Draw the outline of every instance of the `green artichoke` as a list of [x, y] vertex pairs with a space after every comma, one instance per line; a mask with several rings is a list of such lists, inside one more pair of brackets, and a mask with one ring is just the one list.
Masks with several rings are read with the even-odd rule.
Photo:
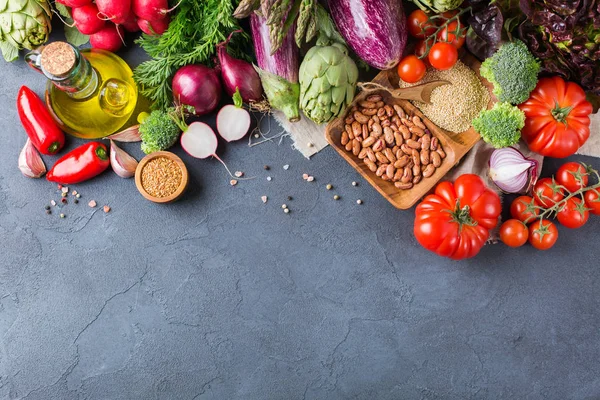
[[432, 11], [435, 13], [442, 13], [448, 11], [453, 10], [459, 7], [464, 0], [410, 0], [415, 4], [424, 11]]
[[47, 42], [51, 29], [51, 11], [49, 3], [45, 0], [0, 0], [0, 48], [6, 61], [13, 61], [18, 58], [18, 51], [24, 48], [29, 49], [33, 49]]
[[300, 105], [307, 117], [319, 124], [328, 122], [341, 114], [352, 101], [354, 97], [358, 73], [357, 67], [353, 60], [348, 56], [346, 47], [339, 43], [334, 43], [329, 46], [315, 46], [308, 51], [300, 67], [299, 73], [300, 89]]

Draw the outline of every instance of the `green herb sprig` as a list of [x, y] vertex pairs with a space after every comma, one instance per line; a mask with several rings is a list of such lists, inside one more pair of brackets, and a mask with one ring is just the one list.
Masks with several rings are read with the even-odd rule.
[[[213, 59], [216, 54], [216, 45], [225, 40], [232, 31], [240, 29], [238, 22], [232, 15], [234, 8], [233, 0], [181, 0], [174, 12], [175, 13], [167, 30], [160, 36], [143, 35], [137, 42], [148, 54], [152, 59], [141, 64], [134, 70], [134, 78], [140, 88], [141, 93], [153, 102], [153, 108], [165, 110], [173, 105], [171, 82], [173, 76], [178, 69], [186, 65], [199, 63], [207, 65], [213, 65]], [[244, 33], [240, 35], [235, 35], [228, 47], [229, 51], [234, 57], [247, 58], [243, 51], [247, 44], [250, 37]]]

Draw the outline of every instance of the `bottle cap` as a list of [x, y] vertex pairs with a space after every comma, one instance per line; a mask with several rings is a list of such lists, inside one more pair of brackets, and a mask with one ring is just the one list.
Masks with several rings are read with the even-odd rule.
[[63, 76], [69, 73], [76, 65], [76, 55], [71, 45], [65, 42], [58, 41], [49, 44], [44, 47], [41, 54], [41, 67], [48, 73], [55, 76]]

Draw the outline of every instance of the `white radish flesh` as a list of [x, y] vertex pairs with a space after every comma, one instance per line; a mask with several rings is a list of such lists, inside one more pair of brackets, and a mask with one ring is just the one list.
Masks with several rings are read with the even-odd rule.
[[201, 122], [193, 122], [181, 136], [180, 141], [183, 149], [192, 157], [203, 159], [213, 156], [217, 157], [215, 153], [216, 153], [218, 142], [216, 135], [210, 126]]
[[182, 147], [190, 156], [201, 159], [205, 159], [211, 156], [215, 157], [225, 168], [230, 176], [235, 179], [242, 179], [234, 176], [226, 165], [216, 154], [218, 143], [217, 137], [210, 126], [201, 122], [192, 122], [181, 136], [180, 141]]
[[228, 142], [240, 140], [247, 134], [250, 128], [251, 122], [250, 114], [245, 109], [236, 107], [233, 105], [225, 105], [219, 112], [216, 119], [217, 130], [220, 136]]

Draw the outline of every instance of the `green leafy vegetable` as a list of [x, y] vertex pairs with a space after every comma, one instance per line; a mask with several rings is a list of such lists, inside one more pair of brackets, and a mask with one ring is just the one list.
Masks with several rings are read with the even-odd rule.
[[527, 48], [525, 44], [519, 40], [503, 44], [497, 52], [491, 57], [485, 60], [481, 65], [480, 74], [494, 85], [493, 92], [501, 102], [508, 102], [512, 104], [518, 104], [522, 103], [528, 99], [531, 92], [535, 87], [537, 83], [540, 70], [540, 64]]
[[149, 154], [158, 151], [162, 151], [167, 149], [174, 145], [179, 137], [181, 130], [179, 126], [175, 121], [175, 109], [171, 109], [167, 112], [160, 110], [156, 110], [144, 119], [140, 125], [139, 130], [142, 141], [141, 148], [144, 153]]
[[[191, 64], [211, 64], [216, 52], [216, 45], [227, 39], [230, 33], [241, 28], [232, 16], [233, 10], [232, 0], [182, 0], [177, 7], [176, 12], [167, 30], [161, 35], [152, 36], [143, 35], [137, 42], [148, 54], [152, 59], [143, 63], [134, 70], [134, 78], [140, 87], [142, 94], [154, 102], [154, 108], [165, 110], [172, 105], [171, 78], [180, 67]], [[229, 52], [237, 58], [247, 58], [243, 51], [247, 44], [249, 37], [245, 34], [234, 36], [228, 47]]]
[[492, 109], [488, 110], [483, 110], [478, 117], [473, 120], [472, 124], [475, 130], [482, 136], [483, 140], [496, 148], [508, 147], [517, 143], [521, 136], [521, 130], [524, 126], [525, 120], [525, 115], [520, 109], [506, 102], [496, 103]]
[[74, 46], [78, 47], [87, 43], [88, 43], [90, 39], [88, 35], [85, 35], [80, 32], [74, 24], [69, 8], [62, 4], [55, 1], [54, 6], [56, 10], [62, 17], [63, 22], [65, 22], [64, 31], [65, 37], [67, 41]]

